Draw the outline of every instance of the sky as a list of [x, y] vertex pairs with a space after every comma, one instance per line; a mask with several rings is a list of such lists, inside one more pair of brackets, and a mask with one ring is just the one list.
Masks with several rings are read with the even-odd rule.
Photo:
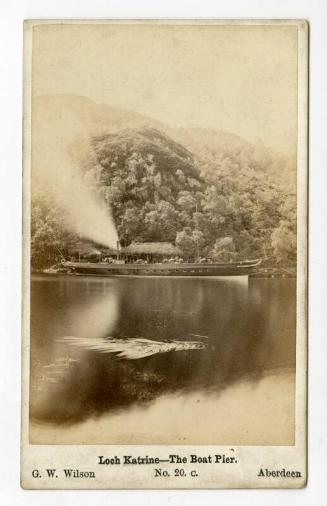
[[182, 24], [73, 24], [40, 24], [33, 28], [33, 57], [32, 92], [34, 96], [49, 94], [74, 94], [91, 98], [96, 102], [135, 111], [153, 118], [173, 127], [201, 127], [231, 132], [253, 142], [261, 140], [268, 146], [285, 151], [296, 150], [297, 124], [297, 27], [293, 25], [234, 26]]

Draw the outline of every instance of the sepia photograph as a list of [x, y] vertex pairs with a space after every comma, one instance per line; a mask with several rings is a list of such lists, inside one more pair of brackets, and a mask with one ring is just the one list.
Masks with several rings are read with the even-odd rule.
[[[306, 283], [306, 168], [305, 93], [305, 43], [300, 47], [300, 30], [306, 41], [306, 25], [302, 22], [143, 22], [33, 21], [25, 23], [24, 140], [24, 323], [25, 444], [30, 447], [117, 445], [123, 450], [125, 445], [194, 447], [199, 449], [187, 462], [198, 464], [214, 462], [202, 447], [256, 447], [293, 447], [301, 441], [299, 467], [257, 465], [255, 476], [258, 486], [269, 486], [269, 472], [280, 472], [277, 477], [299, 480], [305, 479]], [[238, 458], [219, 451], [215, 463], [237, 463]], [[164, 462], [178, 463], [170, 449]], [[105, 464], [107, 454], [101, 453], [102, 458], [93, 464]], [[207, 479], [219, 487], [217, 475]], [[106, 449], [111, 458], [118, 454]]]

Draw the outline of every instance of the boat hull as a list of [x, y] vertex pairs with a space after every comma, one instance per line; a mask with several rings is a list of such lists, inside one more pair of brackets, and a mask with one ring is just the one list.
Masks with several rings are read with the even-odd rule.
[[248, 276], [261, 261], [254, 262], [221, 264], [144, 264], [109, 264], [78, 262], [65, 262], [65, 266], [71, 274], [109, 276], [179, 276], [184, 277], [195, 276], [199, 277], [206, 276]]

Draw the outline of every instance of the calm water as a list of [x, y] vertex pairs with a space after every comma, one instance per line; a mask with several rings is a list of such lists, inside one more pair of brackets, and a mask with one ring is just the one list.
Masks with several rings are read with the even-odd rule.
[[[247, 282], [234, 279], [123, 278], [57, 277], [36, 276], [32, 278], [31, 327], [30, 440], [37, 443], [145, 443], [232, 444], [293, 444], [294, 435], [295, 310], [295, 281], [288, 279], [251, 279]], [[122, 350], [134, 343], [131, 339], [144, 339], [160, 341], [153, 355], [137, 359], [121, 358], [105, 348], [109, 341], [121, 344]], [[164, 352], [167, 340], [184, 342], [197, 341], [201, 349], [187, 349]]]

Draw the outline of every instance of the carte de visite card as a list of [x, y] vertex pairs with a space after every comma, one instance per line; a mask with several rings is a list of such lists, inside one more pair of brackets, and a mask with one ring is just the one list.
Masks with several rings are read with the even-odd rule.
[[231, 21], [205, 20], [29, 20], [24, 25], [23, 295], [21, 481], [24, 489], [299, 488], [306, 484], [307, 268], [307, 142], [308, 25], [304, 20]]

